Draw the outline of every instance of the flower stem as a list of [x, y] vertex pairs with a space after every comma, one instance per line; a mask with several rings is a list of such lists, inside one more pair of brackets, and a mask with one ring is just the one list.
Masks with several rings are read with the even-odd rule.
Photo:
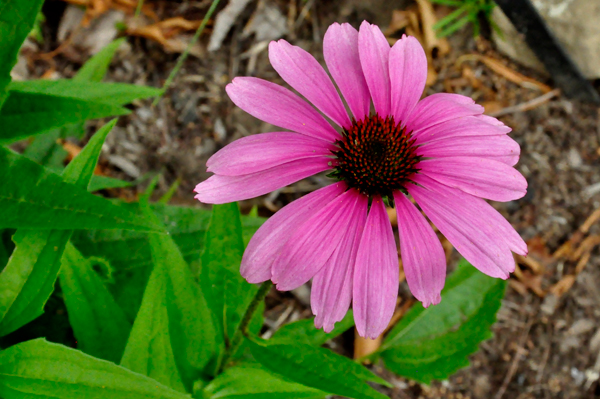
[[241, 345], [244, 336], [248, 335], [249, 324], [259, 306], [263, 301], [270, 290], [273, 284], [271, 281], [265, 281], [260, 287], [252, 301], [250, 303], [233, 337], [219, 368], [219, 373], [221, 373], [226, 364], [230, 361], [231, 357], [235, 354]]
[[213, 0], [211, 5], [207, 13], [203, 19], [200, 25], [196, 31], [193, 37], [184, 51], [179, 57], [175, 66], [169, 75], [161, 90], [160, 94], [156, 97], [152, 105], [155, 106], [159, 101], [169, 87], [186, 60], [193, 45], [197, 42], [205, 27], [208, 21], [214, 12], [220, 0]]

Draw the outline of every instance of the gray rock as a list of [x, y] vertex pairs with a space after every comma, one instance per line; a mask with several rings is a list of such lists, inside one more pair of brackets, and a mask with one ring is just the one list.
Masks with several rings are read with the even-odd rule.
[[[580, 0], [532, 0], [533, 4], [561, 44], [586, 77], [591, 79], [600, 78], [600, 23], [600, 1]], [[493, 19], [503, 32], [503, 38], [494, 33], [494, 40], [499, 50], [523, 65], [539, 70], [544, 71], [543, 66], [513, 27], [508, 19], [497, 6], [493, 14]]]

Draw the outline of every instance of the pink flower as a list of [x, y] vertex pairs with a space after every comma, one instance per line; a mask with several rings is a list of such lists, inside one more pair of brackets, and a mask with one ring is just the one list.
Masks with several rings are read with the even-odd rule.
[[[315, 108], [284, 87], [253, 77], [237, 77], [225, 88], [230, 98], [239, 107], [263, 121], [290, 130], [243, 137], [211, 156], [206, 167], [215, 174], [195, 188], [198, 201], [217, 204], [257, 197], [327, 169], [337, 182], [307, 195], [281, 209], [260, 228], [250, 242], [242, 259], [241, 274], [252, 284], [271, 279], [279, 290], [291, 290], [313, 279], [311, 299], [316, 326], [328, 331], [343, 318], [352, 302], [356, 326], [361, 336], [375, 338], [385, 330], [394, 311], [399, 285], [399, 267], [395, 241], [384, 200], [396, 207], [401, 255], [409, 289], [425, 307], [440, 302], [446, 274], [446, 263], [443, 249], [431, 225], [407, 196], [411, 195], [430, 220], [467, 260], [487, 275], [507, 279], [515, 264], [511, 252], [527, 254], [526, 244], [506, 220], [484, 200], [509, 201], [523, 197], [528, 183], [514, 167], [521, 151], [518, 144], [506, 135], [512, 130], [494, 118], [483, 115], [483, 108], [467, 97], [455, 94], [435, 94], [420, 100], [427, 76], [427, 61], [423, 48], [414, 37], [404, 37], [391, 48], [379, 28], [364, 21], [358, 32], [348, 24], [331, 24], [324, 37], [324, 56], [327, 67], [351, 111], [351, 119], [335, 87], [325, 70], [309, 53], [283, 40], [269, 43], [270, 62], [283, 79], [339, 127], [335, 129]], [[369, 113], [372, 101], [375, 113]]]

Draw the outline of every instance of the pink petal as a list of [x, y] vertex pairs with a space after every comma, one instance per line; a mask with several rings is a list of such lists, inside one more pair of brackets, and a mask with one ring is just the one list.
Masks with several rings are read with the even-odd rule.
[[440, 303], [441, 298], [440, 294], [445, 282], [446, 272], [446, 257], [440, 242], [432, 228], [416, 207], [401, 192], [394, 192], [394, 197], [397, 215], [401, 254], [404, 270], [409, 287], [414, 296], [423, 303], [424, 307]]
[[246, 175], [236, 176], [228, 176], [214, 175], [196, 186], [194, 191], [198, 194], [194, 197], [203, 203], [219, 204], [232, 202], [256, 197], [270, 192], [330, 168], [328, 158], [308, 158], [289, 162], [270, 169]]
[[207, 171], [221, 175], [232, 176], [245, 175], [261, 171], [284, 164], [288, 162], [302, 159], [318, 157], [332, 157], [331, 150], [336, 149], [332, 144], [307, 136], [291, 132], [274, 132], [254, 135], [241, 138], [221, 149], [207, 161]]
[[253, 116], [268, 123], [309, 136], [328, 141], [333, 142], [340, 137], [333, 127], [313, 108], [307, 103], [288, 89], [262, 79], [251, 77], [235, 77], [232, 82], [226, 86], [226, 91], [232, 101], [239, 107]]
[[368, 197], [360, 196], [358, 207], [342, 240], [322, 269], [314, 276], [311, 293], [311, 304], [312, 310], [315, 315], [315, 327], [322, 328], [328, 333], [334, 328], [334, 324], [343, 319], [350, 305], [352, 297], [352, 288], [354, 268], [358, 248], [366, 220], [368, 204]]
[[454, 187], [473, 195], [480, 197], [498, 201], [509, 201], [521, 198], [526, 194], [527, 181], [516, 169], [501, 162], [490, 159], [470, 157], [447, 157], [421, 161], [418, 165], [420, 172], [448, 186]]
[[456, 94], [444, 93], [438, 93], [427, 97], [418, 103], [409, 116], [406, 125], [408, 131], [417, 131], [443, 122], [448, 120], [460, 118], [467, 116], [482, 114], [484, 110], [482, 106], [475, 104], [473, 100], [468, 97]]
[[269, 44], [269, 58], [273, 67], [286, 82], [306, 98], [326, 115], [339, 125], [347, 129], [351, 128], [351, 122], [335, 87], [324, 69], [312, 55], [299, 47], [293, 46], [286, 41], [282, 39], [277, 42], [273, 41]]
[[399, 265], [396, 246], [390, 222], [383, 201], [380, 196], [374, 196], [359, 247], [355, 266], [353, 286], [353, 305], [356, 328], [361, 336], [374, 339], [380, 335], [388, 325], [395, 309], [399, 283]]
[[470, 263], [484, 273], [491, 276], [506, 279], [514, 271], [515, 263], [510, 250], [518, 249], [520, 253], [525, 245], [518, 235], [511, 227], [507, 228], [505, 223], [499, 223], [498, 213], [491, 206], [481, 199], [472, 196], [454, 188], [448, 187], [433, 180], [422, 174], [418, 174], [412, 179], [420, 185], [410, 185], [407, 190], [413, 196], [429, 218], [437, 227], [440, 231]]
[[258, 230], [251, 239], [244, 253], [240, 270], [242, 276], [250, 283], [259, 283], [270, 279], [272, 275], [271, 270], [273, 262], [280, 253], [281, 249], [295, 231], [311, 216], [343, 193], [347, 188], [345, 184], [340, 182], [320, 189], [302, 197], [284, 207], [267, 220]]
[[374, 105], [376, 111], [380, 116], [385, 117], [390, 114], [390, 91], [389, 58], [390, 46], [382, 32], [376, 25], [372, 25], [364, 20], [360, 27], [358, 39], [359, 55], [362, 68]]
[[370, 97], [369, 90], [362, 69], [359, 56], [358, 43], [358, 31], [347, 23], [340, 24], [335, 23], [330, 26], [325, 34], [323, 46], [323, 51], [326, 64], [331, 74], [338, 86], [350, 108], [356, 120], [362, 120], [369, 115], [370, 107]]
[[504, 125], [493, 125], [480, 118], [480, 114], [475, 116], [469, 116], [453, 119], [434, 125], [424, 129], [413, 131], [413, 136], [416, 140], [414, 144], [419, 145], [435, 141], [457, 137], [470, 136], [485, 136], [500, 135], [508, 133], [512, 130]]
[[417, 154], [424, 157], [450, 157], [463, 156], [483, 158], [489, 158], [506, 164], [513, 167], [518, 161], [520, 153], [520, 147], [513, 139], [506, 135], [495, 135], [493, 136], [467, 136], [457, 137], [425, 143], [417, 149]]
[[346, 234], [353, 218], [362, 210], [360, 206], [364, 200], [363, 195], [354, 190], [348, 190], [314, 214], [293, 233], [290, 238], [282, 248], [278, 257], [273, 263], [272, 272], [272, 279], [278, 290], [292, 290], [305, 283], [316, 275], [327, 262]]
[[404, 122], [419, 100], [424, 91], [427, 75], [427, 59], [424, 50], [416, 38], [404, 35], [401, 39], [397, 41], [391, 49], [389, 55], [389, 70], [391, 86], [391, 112], [396, 123]]

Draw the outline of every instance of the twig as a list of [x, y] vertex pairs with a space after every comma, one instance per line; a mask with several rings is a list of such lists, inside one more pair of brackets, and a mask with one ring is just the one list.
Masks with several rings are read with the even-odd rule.
[[514, 106], [507, 107], [495, 112], [488, 114], [490, 116], [497, 117], [509, 114], [516, 112], [521, 112], [530, 110], [542, 105], [560, 94], [560, 89], [554, 89], [554, 90], [528, 101]]
[[160, 100], [172, 83], [172, 82], [183, 65], [183, 64], [189, 55], [191, 48], [195, 45], [203, 31], [208, 21], [214, 12], [220, 0], [213, 0], [211, 5], [207, 13], [203, 19], [200, 25], [196, 31], [193, 37], [184, 51], [179, 57], [175, 66], [171, 72], [166, 80], [160, 93], [155, 99], [152, 105], [155, 106]]
[[518, 368], [519, 363], [522, 357], [522, 352], [531, 328], [533, 324], [535, 318], [531, 315], [530, 315], [524, 332], [520, 340], [513, 359], [510, 366], [507, 374], [501, 386], [494, 397], [494, 399], [501, 399], [506, 391], [510, 382], [512, 379]]

